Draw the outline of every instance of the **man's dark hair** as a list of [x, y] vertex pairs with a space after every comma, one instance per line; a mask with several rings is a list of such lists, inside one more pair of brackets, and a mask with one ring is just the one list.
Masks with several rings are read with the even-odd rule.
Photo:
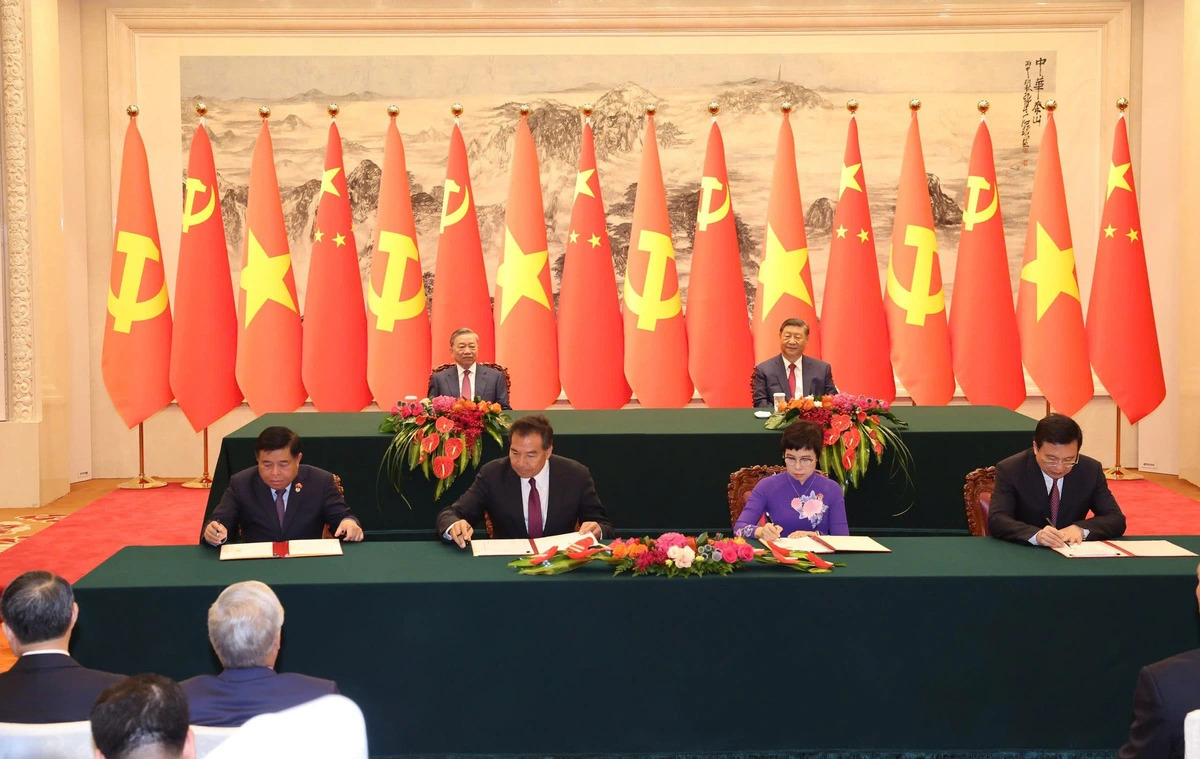
[[781, 325], [779, 331], [780, 335], [786, 327], [795, 327], [803, 329], [806, 336], [810, 333], [810, 326], [802, 319], [793, 317], [784, 320]]
[[804, 420], [796, 420], [786, 427], [780, 441], [781, 451], [785, 453], [789, 450], [812, 450], [819, 458], [823, 445], [823, 429], [816, 423]]
[[35, 570], [23, 573], [8, 584], [0, 598], [0, 616], [21, 643], [27, 645], [54, 639], [65, 635], [70, 627], [74, 601], [72, 588], [63, 578], [46, 571]]
[[544, 414], [532, 414], [520, 418], [513, 422], [510, 429], [510, 438], [517, 435], [524, 436], [532, 434], [537, 434], [541, 436], [543, 450], [553, 446], [554, 432], [549, 420]]
[[147, 673], [127, 677], [108, 687], [102, 692], [93, 706], [90, 715], [92, 736], [96, 746], [106, 759], [124, 759], [143, 747], [159, 746], [177, 756], [181, 754], [186, 741], [190, 718], [187, 699], [181, 687], [172, 679], [156, 674]]
[[288, 448], [293, 457], [301, 452], [300, 437], [289, 428], [281, 426], [272, 426], [264, 429], [256, 439], [254, 449], [256, 456], [260, 452], [268, 452]]
[[1051, 413], [1037, 423], [1034, 433], [1034, 445], [1039, 448], [1046, 443], [1065, 445], [1076, 441], [1081, 449], [1084, 436], [1080, 427], [1073, 419], [1065, 415], [1057, 413]]

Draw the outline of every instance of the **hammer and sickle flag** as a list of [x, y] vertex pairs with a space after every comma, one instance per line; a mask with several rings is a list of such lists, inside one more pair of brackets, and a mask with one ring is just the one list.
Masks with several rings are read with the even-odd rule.
[[1015, 410], [1026, 398], [1019, 343], [990, 131], [982, 120], [975, 136], [969, 161], [966, 208], [960, 237], [954, 285], [954, 297], [949, 316], [949, 325], [954, 373], [968, 400], [975, 405], [999, 405]]
[[625, 343], [625, 373], [634, 394], [642, 407], [661, 408], [683, 407], [691, 400], [694, 388], [688, 372], [688, 353], [686, 329], [682, 312], [675, 257], [653, 118], [647, 115], [639, 180], [636, 195], [623, 290], [623, 312]]
[[358, 251], [354, 233], [340, 135], [336, 122], [331, 120], [316, 218], [314, 235], [307, 283], [302, 342], [302, 376], [305, 389], [317, 411], [360, 411], [372, 401], [367, 383], [367, 325], [364, 307], [362, 281], [358, 265]]
[[131, 117], [125, 137], [117, 207], [115, 232], [102, 351], [101, 366], [105, 386], [118, 413], [130, 429], [168, 404], [173, 398], [169, 380], [172, 322], [144, 144], [136, 125], [136, 117]]
[[541, 183], [536, 149], [526, 116], [522, 114], [517, 125], [505, 218], [505, 240], [496, 280], [495, 311], [496, 360], [508, 368], [512, 379], [511, 406], [521, 409], [544, 408], [554, 403], [561, 391], [558, 369], [558, 348]]
[[[302, 330], [295, 282], [277, 177], [273, 161], [273, 149], [267, 120], [264, 118], [253, 154], [246, 214], [246, 236], [238, 294], [239, 309], [236, 372], [238, 382], [251, 409], [257, 415], [275, 412], [293, 412], [308, 398], [301, 379]], [[340, 356], [332, 355], [327, 360], [338, 361]]]
[[427, 391], [431, 361], [430, 321], [426, 304], [422, 265], [419, 254], [403, 143], [393, 114], [386, 130], [375, 235], [368, 286], [367, 379], [371, 392], [379, 406], [386, 411], [407, 395], [424, 397]]
[[955, 388], [940, 266], [916, 111], [913, 111], [908, 132], [899, 185], [886, 285], [885, 304], [894, 370], [916, 405], [947, 405], [952, 398]]
[[171, 387], [182, 411], [196, 431], [206, 428], [240, 404], [243, 398], [235, 377], [237, 318], [213, 154], [206, 126], [201, 122], [194, 133], [189, 156], [175, 293], [175, 314], [170, 369]]

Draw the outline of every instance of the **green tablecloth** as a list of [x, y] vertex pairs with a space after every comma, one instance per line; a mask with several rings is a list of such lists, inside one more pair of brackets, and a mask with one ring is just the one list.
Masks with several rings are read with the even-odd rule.
[[[730, 474], [743, 466], [780, 463], [779, 432], [769, 431], [747, 410], [710, 409], [611, 411], [560, 410], [547, 412], [555, 429], [555, 452], [588, 465], [610, 518], [621, 534], [639, 535], [672, 529], [694, 532], [731, 528], [726, 494]], [[895, 407], [896, 414], [910, 424], [903, 436], [913, 455], [915, 491], [893, 476], [890, 452], [846, 498], [851, 531], [883, 535], [967, 533], [962, 494], [965, 474], [978, 467], [990, 465], [1030, 444], [1035, 420], [999, 407], [956, 406], [939, 408]], [[214, 509], [234, 472], [254, 463], [253, 441], [267, 425], [288, 425], [302, 437], [304, 461], [339, 474], [349, 503], [372, 538], [429, 538], [438, 509], [456, 499], [472, 482], [470, 470], [435, 504], [432, 485], [417, 473], [404, 486], [411, 511], [380, 473], [380, 460], [390, 438], [376, 431], [382, 415], [376, 413], [300, 413], [265, 415], [223, 438], [206, 515]], [[484, 444], [484, 461], [503, 455], [505, 451], [488, 438]]]
[[[334, 679], [366, 714], [372, 754], [444, 753], [858, 750], [1116, 749], [1127, 734], [1138, 667], [1198, 645], [1194, 559], [1071, 560], [1042, 549], [983, 538], [887, 538], [892, 554], [841, 556], [847, 566], [828, 576], [755, 565], [731, 576], [681, 579], [614, 577], [601, 564], [552, 578], [518, 576], [502, 559], [484, 559], [435, 542], [349, 544], [342, 558], [218, 562], [216, 550], [202, 547], [125, 548], [74, 586], [80, 610], [72, 651], [85, 665], [118, 672], [157, 671], [178, 679], [218, 670], [206, 638], [205, 614], [221, 588], [235, 581], [258, 578], [274, 587], [287, 611], [278, 669]], [[1200, 551], [1200, 537], [1172, 539]]]

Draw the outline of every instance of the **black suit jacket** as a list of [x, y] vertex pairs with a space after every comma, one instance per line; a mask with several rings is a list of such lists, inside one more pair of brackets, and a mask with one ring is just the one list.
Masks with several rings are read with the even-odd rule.
[[333, 532], [344, 518], [357, 520], [346, 504], [330, 473], [318, 468], [301, 464], [295, 480], [290, 484], [284, 523], [281, 529], [270, 488], [261, 478], [255, 466], [234, 474], [218, 506], [204, 524], [214, 520], [224, 524], [233, 540], [240, 526], [242, 540], [246, 542], [276, 541], [320, 538], [325, 524]]
[[[1031, 447], [996, 464], [996, 483], [991, 499], [988, 523], [990, 534], [994, 537], [1025, 543], [1043, 527], [1047, 525], [1050, 514], [1049, 495], [1042, 472]], [[1101, 540], [1122, 536], [1125, 532], [1126, 520], [1109, 489], [1099, 461], [1080, 454], [1078, 462], [1063, 479], [1058, 526], [1077, 525], [1089, 531], [1088, 539]], [[1087, 519], [1089, 510], [1095, 515]]]
[[[510, 409], [508, 393], [503, 374], [499, 371], [476, 363], [476, 375], [474, 379], [475, 394], [478, 398], [491, 402], [499, 403], [502, 409]], [[461, 383], [458, 376], [458, 368], [456, 364], [431, 375], [427, 397], [448, 396], [458, 398], [461, 394]]]
[[1119, 750], [1119, 759], [1184, 759], [1183, 724], [1187, 713], [1200, 707], [1200, 649], [1196, 649], [1144, 667], [1140, 671], [1134, 694], [1134, 716], [1128, 743]]
[[[440, 537], [457, 520], [464, 519], [474, 525], [482, 521], [485, 512], [492, 518], [495, 538], [528, 538], [524, 517], [520, 479], [512, 468], [509, 458], [489, 461], [480, 468], [472, 485], [456, 502], [440, 511], [437, 518], [437, 530]], [[544, 535], [555, 535], [575, 531], [577, 522], [595, 521], [600, 525], [605, 538], [612, 538], [615, 533], [597, 493], [589, 470], [577, 461], [552, 454], [549, 460], [549, 492], [544, 519]]]
[[[773, 405], [772, 401], [774, 393], [783, 393], [790, 398], [787, 373], [784, 367], [782, 355], [777, 355], [757, 365], [754, 372], [752, 383], [752, 394], [754, 407], [769, 408]], [[801, 396], [817, 396], [838, 394], [832, 375], [831, 364], [805, 355], [801, 358], [800, 367], [803, 385]]]
[[204, 726], [239, 727], [247, 720], [260, 714], [276, 712], [311, 701], [326, 695], [340, 693], [335, 682], [294, 673], [277, 673], [272, 667], [259, 667], [224, 670], [219, 676], [204, 675], [191, 678], [182, 682], [181, 686], [188, 699], [191, 724]]
[[29, 723], [50, 723], [89, 720], [92, 707], [99, 694], [106, 688], [124, 678], [120, 675], [85, 668], [79, 665], [72, 657], [60, 654], [37, 654], [21, 656], [8, 672], [0, 673], [0, 722]]

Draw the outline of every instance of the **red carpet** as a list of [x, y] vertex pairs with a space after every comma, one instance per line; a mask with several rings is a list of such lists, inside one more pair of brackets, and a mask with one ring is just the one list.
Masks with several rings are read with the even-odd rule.
[[1200, 535], [1200, 502], [1151, 482], [1143, 481], [1109, 481], [1110, 488], [1127, 519], [1126, 534], [1132, 536], [1155, 535]]

